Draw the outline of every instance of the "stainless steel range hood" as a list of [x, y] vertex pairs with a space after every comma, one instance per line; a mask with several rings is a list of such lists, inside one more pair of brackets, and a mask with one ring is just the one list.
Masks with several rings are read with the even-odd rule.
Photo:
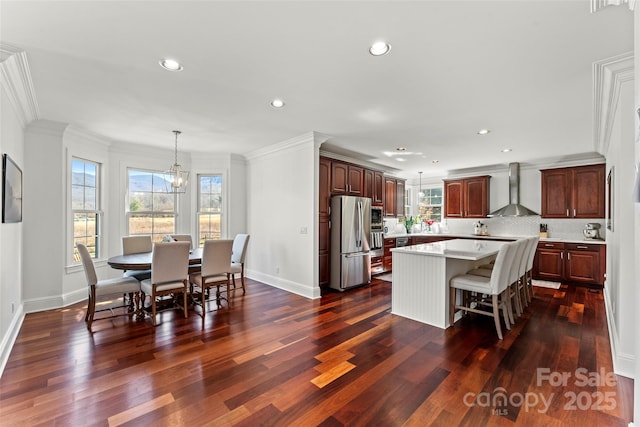
[[509, 204], [489, 214], [488, 217], [522, 216], [535, 216], [539, 214], [527, 208], [519, 203], [519, 163], [509, 163]]

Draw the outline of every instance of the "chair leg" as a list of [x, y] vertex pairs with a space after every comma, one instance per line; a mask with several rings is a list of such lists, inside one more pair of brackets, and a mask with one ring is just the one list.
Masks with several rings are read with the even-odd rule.
[[512, 323], [509, 317], [511, 313], [510, 308], [510, 300], [508, 290], [499, 295], [499, 303], [502, 308], [504, 320], [505, 322], [505, 326], [507, 330], [511, 330], [511, 325], [516, 323]]
[[206, 295], [204, 285], [203, 286], [201, 292], [202, 316], [202, 328], [203, 330], [205, 325], [206, 305]]
[[90, 295], [88, 309], [88, 322], [87, 326], [89, 331], [91, 331], [92, 323], [94, 318], [96, 301], [95, 291], [95, 287], [92, 286], [90, 291]]
[[152, 324], [153, 326], [157, 326], [156, 323], [156, 298], [155, 289], [153, 289], [151, 297], [152, 318]]
[[452, 327], [454, 325], [455, 313], [456, 292], [456, 288], [452, 286], [450, 286], [450, 294], [449, 299], [450, 297], [449, 312], [449, 323]]
[[243, 293], [244, 296], [246, 292], [245, 283], [244, 266], [244, 264], [242, 264], [241, 269], [241, 282]]
[[498, 338], [502, 340], [503, 338], [501, 329], [499, 311], [498, 296], [499, 295], [495, 294], [493, 295], [492, 296], [493, 308], [493, 312], [494, 322], [496, 327]]
[[183, 305], [184, 317], [186, 318], [188, 317], [187, 298], [187, 282], [186, 278], [183, 282]]

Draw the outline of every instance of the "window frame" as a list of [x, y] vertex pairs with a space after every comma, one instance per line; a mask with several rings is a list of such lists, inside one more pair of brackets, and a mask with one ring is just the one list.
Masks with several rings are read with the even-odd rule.
[[[93, 260], [99, 260], [103, 255], [103, 220], [102, 199], [102, 174], [103, 164], [97, 161], [88, 159], [78, 156], [71, 155], [68, 172], [69, 182], [68, 180], [70, 224], [71, 252], [69, 265], [79, 265], [83, 263], [79, 255], [76, 251], [75, 219], [75, 214], [95, 214], [96, 220], [96, 230]], [[74, 209], [73, 202], [73, 189], [74, 185], [73, 176], [73, 161], [77, 161], [95, 166], [96, 170], [95, 175], [95, 208], [93, 209]], [[82, 186], [86, 188], [91, 188], [84, 185]], [[85, 235], [85, 240], [89, 235]]]
[[195, 211], [195, 222], [197, 245], [199, 247], [203, 246], [200, 240], [200, 219], [201, 215], [211, 215], [213, 212], [206, 212], [202, 211], [201, 200], [202, 193], [201, 182], [201, 178], [206, 177], [219, 177], [221, 181], [220, 184], [220, 196], [221, 198], [219, 212], [216, 214], [219, 216], [220, 228], [220, 234], [218, 238], [221, 239], [224, 234], [225, 226], [224, 227], [226, 199], [225, 198], [225, 173], [198, 173], [196, 176], [197, 186], [196, 190]]
[[[178, 227], [178, 211], [179, 201], [177, 193], [169, 193], [165, 191], [153, 191], [153, 186], [152, 184], [151, 198], [155, 194], [173, 194], [173, 212], [165, 211], [146, 210], [144, 211], [131, 211], [130, 208], [131, 201], [130, 196], [130, 172], [132, 171], [152, 174], [165, 175], [165, 171], [127, 166], [126, 171], [125, 208], [125, 229], [127, 235], [150, 235], [154, 239], [154, 236], [163, 236], [167, 234], [176, 234]], [[130, 224], [131, 218], [133, 213], [137, 214], [148, 215], [154, 217], [158, 215], [167, 216], [173, 216], [173, 231], [169, 232], [155, 233], [153, 231], [154, 226], [152, 222], [152, 234], [142, 234], [140, 233], [132, 234]], [[154, 240], [155, 241], [161, 240], [162, 239]]]
[[420, 197], [420, 192], [427, 192], [424, 190], [429, 190], [439, 189], [441, 192], [440, 201], [442, 202], [439, 204], [424, 204], [425, 207], [440, 207], [440, 218], [434, 220], [442, 222], [443, 218], [444, 196], [444, 185], [427, 185], [417, 189], [416, 194], [416, 214], [421, 216], [423, 220], [427, 219], [421, 215], [420, 206], [422, 202], [427, 197]]

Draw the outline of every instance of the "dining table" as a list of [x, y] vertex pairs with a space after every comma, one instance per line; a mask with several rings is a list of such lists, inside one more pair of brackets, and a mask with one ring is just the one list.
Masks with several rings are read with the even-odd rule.
[[[124, 270], [150, 270], [152, 265], [152, 258], [153, 252], [144, 252], [146, 253], [122, 254], [110, 257], [107, 261], [108, 265], [115, 269]], [[202, 248], [195, 248], [189, 252], [189, 264], [192, 265], [201, 264], [202, 256]]]

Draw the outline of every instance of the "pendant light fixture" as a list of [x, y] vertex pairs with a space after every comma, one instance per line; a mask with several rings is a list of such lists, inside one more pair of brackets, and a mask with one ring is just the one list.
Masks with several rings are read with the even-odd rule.
[[178, 130], [174, 130], [175, 138], [175, 152], [174, 163], [169, 170], [165, 172], [166, 177], [165, 182], [166, 191], [169, 193], [185, 193], [190, 171], [184, 171], [178, 161], [177, 152], [177, 144], [178, 136], [182, 132]]
[[421, 183], [422, 171], [419, 171], [419, 192], [418, 194], [420, 199], [424, 197], [425, 194], [423, 193]]

